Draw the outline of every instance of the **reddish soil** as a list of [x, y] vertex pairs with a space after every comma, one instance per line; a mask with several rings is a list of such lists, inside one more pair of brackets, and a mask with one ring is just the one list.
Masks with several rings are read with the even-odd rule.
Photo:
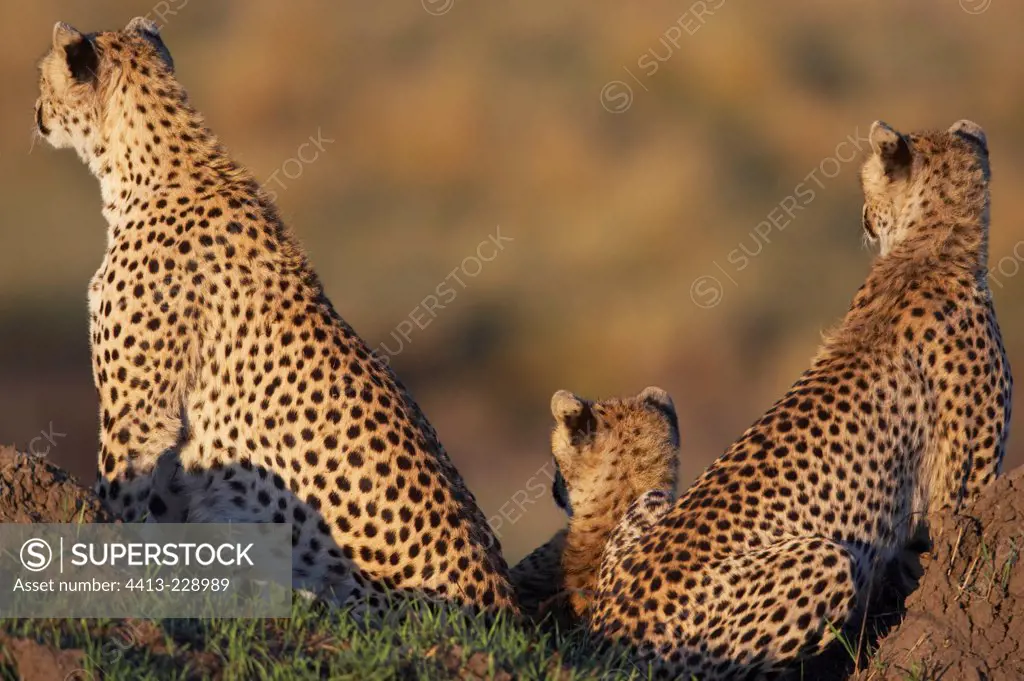
[[904, 620], [882, 640], [868, 667], [853, 677], [856, 681], [1007, 681], [1024, 679], [1024, 570], [1020, 569], [1024, 545], [1024, 468], [1018, 468], [1002, 477], [970, 507], [958, 514], [948, 514], [943, 520], [944, 532], [937, 538], [925, 564], [925, 573], [917, 589], [907, 598]]
[[56, 523], [76, 521], [85, 522], [108, 522], [110, 518], [99, 499], [89, 490], [83, 487], [65, 471], [42, 458], [20, 453], [11, 447], [0, 446], [0, 523]]

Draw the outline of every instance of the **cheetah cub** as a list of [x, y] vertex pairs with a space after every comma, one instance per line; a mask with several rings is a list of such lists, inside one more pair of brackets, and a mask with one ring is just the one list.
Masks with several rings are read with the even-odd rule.
[[600, 638], [635, 650], [638, 661], [652, 663], [660, 677], [712, 680], [770, 676], [829, 642], [835, 628], [854, 623], [880, 574], [914, 536], [917, 525], [944, 507], [956, 507], [973, 497], [999, 473], [1010, 422], [1012, 380], [993, 306], [986, 273], [989, 220], [989, 155], [985, 133], [973, 122], [961, 121], [944, 131], [903, 134], [878, 121], [870, 130], [871, 154], [862, 168], [864, 232], [881, 250], [843, 321], [827, 335], [812, 364], [787, 393], [741, 436], [640, 538], [611, 549], [602, 567], [590, 630]]
[[[556, 503], [568, 515], [569, 525], [517, 564], [511, 572], [523, 612], [539, 620], [549, 613], [558, 621], [567, 625], [586, 615], [596, 593], [598, 571], [610, 537], [620, 523], [638, 534], [655, 505], [674, 501], [677, 481], [679, 438], [677, 417], [670, 395], [660, 388], [650, 387], [631, 397], [592, 402], [565, 391], [555, 392], [550, 406], [555, 422], [551, 440], [556, 471], [551, 490]], [[628, 539], [621, 530], [616, 540], [621, 544]], [[647, 492], [644, 504], [634, 503]]]
[[57, 148], [73, 148], [99, 180], [107, 224], [107, 251], [89, 289], [91, 350], [102, 423], [97, 492], [125, 520], [220, 522], [273, 522], [293, 525], [293, 584], [343, 605], [372, 609], [385, 607], [384, 590], [406, 591], [482, 608], [515, 608], [501, 547], [425, 416], [394, 374], [336, 312], [300, 246], [255, 178], [231, 159], [190, 102], [155, 24], [137, 17], [122, 30], [84, 34], [62, 22], [54, 26], [51, 51], [40, 62], [40, 95], [35, 107], [37, 133]]

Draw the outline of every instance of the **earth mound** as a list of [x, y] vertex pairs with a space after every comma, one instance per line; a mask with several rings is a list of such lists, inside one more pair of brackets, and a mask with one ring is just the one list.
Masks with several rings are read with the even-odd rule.
[[89, 490], [83, 487], [68, 473], [43, 458], [21, 453], [8, 446], [0, 446], [0, 523], [19, 523], [110, 522], [111, 518], [100, 500]]
[[869, 664], [853, 677], [857, 681], [961, 681], [1006, 681], [1024, 679], [1024, 571], [1020, 566], [1024, 542], [1024, 467], [1011, 471], [993, 483], [979, 499], [959, 513], [947, 513], [940, 524], [944, 529], [936, 538], [925, 563], [925, 572], [918, 587], [906, 600], [906, 612], [901, 623], [882, 639]]

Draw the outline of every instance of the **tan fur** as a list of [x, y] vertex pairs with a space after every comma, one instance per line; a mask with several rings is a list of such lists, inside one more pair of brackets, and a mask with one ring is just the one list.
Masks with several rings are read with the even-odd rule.
[[40, 64], [40, 97], [35, 108], [39, 133], [55, 147], [72, 147], [100, 180], [109, 246], [89, 290], [91, 347], [102, 422], [97, 491], [124, 520], [292, 523], [294, 584], [355, 608], [385, 609], [384, 592], [398, 590], [484, 608], [515, 608], [499, 543], [419, 407], [397, 379], [335, 311], [299, 245], [251, 174], [232, 160], [193, 107], [174, 73], [170, 55], [152, 24], [136, 19], [124, 30], [85, 35], [66, 25], [55, 26], [53, 47]]
[[609, 537], [637, 499], [651, 490], [660, 490], [674, 497], [677, 479], [679, 436], [674, 407], [668, 393], [652, 386], [632, 397], [593, 402], [561, 390], [552, 397], [552, 413], [556, 421], [551, 438], [553, 456], [558, 469], [555, 485], [564, 487], [568, 500], [569, 526], [513, 568], [512, 577], [525, 608], [539, 614], [540, 606], [548, 606], [564, 597], [568, 599], [569, 611], [564, 619], [570, 620], [586, 615], [596, 594], [598, 574]]
[[751, 679], [773, 674], [830, 642], [834, 629], [854, 621], [886, 568], [903, 553], [922, 523], [937, 511], [973, 497], [998, 474], [1008, 432], [1013, 384], [986, 280], [989, 182], [987, 143], [978, 126], [962, 121], [947, 131], [903, 135], [880, 122], [871, 128], [873, 154], [862, 167], [865, 229], [882, 250], [844, 320], [826, 337], [809, 370], [666, 511], [657, 511], [646, 533], [618, 533], [610, 543], [601, 569], [599, 595], [589, 622], [594, 635], [633, 650], [639, 661], [652, 663], [658, 678]]

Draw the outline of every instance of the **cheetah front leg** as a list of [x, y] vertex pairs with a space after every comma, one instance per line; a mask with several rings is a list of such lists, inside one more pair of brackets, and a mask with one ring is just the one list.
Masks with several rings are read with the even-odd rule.
[[[1013, 383], [1012, 374], [991, 300], [986, 299], [983, 312], [972, 314], [969, 308], [957, 324], [964, 338], [956, 338], [955, 347], [947, 346], [936, 384], [938, 388], [938, 406], [945, 409], [939, 423], [938, 439], [940, 444], [934, 460], [925, 463], [932, 471], [931, 480], [929, 515], [946, 506], [957, 508], [970, 501], [1000, 473], [1007, 440], [1011, 414]], [[974, 329], [980, 329], [979, 333], [970, 333]], [[951, 405], [960, 405], [954, 410]]]
[[129, 522], [145, 518], [160, 521], [182, 521], [185, 504], [174, 499], [178, 492], [177, 453], [187, 437], [188, 426], [184, 406], [198, 351], [195, 308], [173, 305], [180, 289], [173, 280], [162, 282], [167, 286], [145, 285], [120, 286], [115, 277], [95, 280], [90, 295], [93, 372], [99, 398], [101, 426], [96, 491], [114, 514]]
[[186, 505], [174, 497], [179, 492], [175, 480], [178, 466], [176, 460], [181, 441], [181, 419], [168, 414], [162, 415], [150, 421], [130, 413], [117, 418], [108, 418], [108, 407], [104, 407], [96, 491], [113, 513], [127, 522], [142, 520], [161, 522], [183, 522]]
[[978, 496], [983, 489], [998, 476], [1005, 450], [1005, 436], [1008, 420], [1004, 423], [977, 424], [956, 415], [948, 415], [939, 421], [937, 443], [933, 450], [927, 453], [920, 479], [915, 490], [913, 515], [908, 536], [912, 536], [920, 524], [927, 528], [928, 535], [932, 540], [945, 532], [943, 509], [951, 509], [958, 512]]

